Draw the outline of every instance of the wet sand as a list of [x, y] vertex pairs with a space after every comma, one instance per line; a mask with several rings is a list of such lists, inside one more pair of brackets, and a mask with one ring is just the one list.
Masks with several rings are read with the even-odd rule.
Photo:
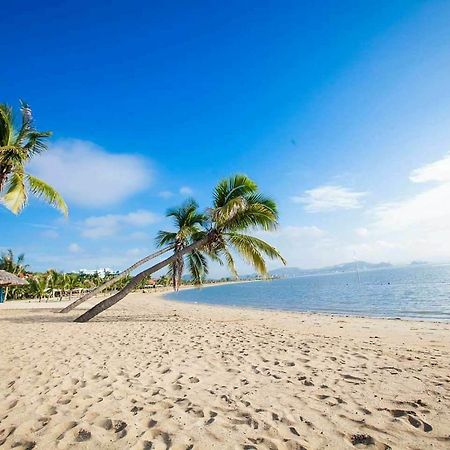
[[358, 318], [282, 312], [271, 312], [178, 303], [165, 300], [158, 294], [134, 294], [89, 323], [77, 324], [70, 321], [87, 308], [81, 307], [68, 315], [55, 314], [50, 303], [35, 309], [33, 304], [21, 304], [19, 309], [10, 309], [12, 304], [0, 308], [0, 444], [3, 448], [30, 449], [214, 449], [450, 449], [450, 323]]

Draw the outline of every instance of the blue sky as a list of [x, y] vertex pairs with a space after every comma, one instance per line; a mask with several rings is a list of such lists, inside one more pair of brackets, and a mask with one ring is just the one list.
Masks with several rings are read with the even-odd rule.
[[[53, 183], [65, 195], [71, 211], [68, 220], [36, 200], [17, 218], [0, 207], [0, 249], [12, 248], [17, 252], [25, 252], [28, 263], [36, 270], [52, 267], [62, 270], [107, 267], [119, 269], [152, 250], [156, 230], [169, 227], [163, 212], [192, 194], [204, 208], [209, 202], [211, 189], [219, 178], [238, 172], [246, 173], [279, 202], [281, 217], [279, 232], [263, 236], [281, 248], [291, 266], [314, 267], [357, 259], [403, 263], [416, 259], [450, 262], [450, 159], [450, 3], [445, 1], [323, 1], [135, 2], [125, 2], [13, 2], [3, 6], [0, 21], [9, 34], [2, 44], [1, 101], [17, 106], [20, 97], [31, 104], [38, 127], [55, 132], [48, 154], [30, 165], [29, 171]], [[215, 267], [213, 274], [223, 274]]]

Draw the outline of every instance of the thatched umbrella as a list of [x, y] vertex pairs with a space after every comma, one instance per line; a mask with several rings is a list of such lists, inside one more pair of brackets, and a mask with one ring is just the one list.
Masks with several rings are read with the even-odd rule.
[[27, 281], [17, 276], [16, 275], [3, 270], [0, 270], [0, 303], [4, 303], [2, 302], [6, 300], [6, 293], [4, 297], [3, 292], [3, 287], [15, 286], [19, 286], [28, 285]]

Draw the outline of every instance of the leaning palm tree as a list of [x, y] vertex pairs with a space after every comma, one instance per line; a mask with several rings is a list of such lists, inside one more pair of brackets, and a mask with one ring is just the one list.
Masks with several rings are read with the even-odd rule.
[[[159, 231], [157, 235], [156, 242], [159, 247], [169, 245], [173, 246], [175, 254], [179, 253], [183, 248], [192, 243], [194, 238], [202, 231], [202, 226], [205, 222], [206, 216], [198, 211], [198, 205], [196, 201], [192, 199], [188, 199], [182, 206], [167, 210], [166, 216], [172, 218], [176, 229], [175, 231]], [[193, 280], [198, 284], [201, 283], [202, 278], [207, 268], [204, 260], [198, 252], [198, 250], [186, 255]], [[173, 289], [178, 292], [185, 263], [183, 256], [178, 256], [170, 265], [169, 273], [171, 276]]]
[[207, 211], [208, 219], [204, 231], [197, 235], [191, 244], [186, 246], [176, 253], [133, 277], [130, 281], [121, 291], [99, 303], [76, 319], [75, 322], [86, 322], [118, 302], [134, 289], [144, 278], [173, 263], [179, 258], [196, 250], [200, 250], [216, 259], [223, 258], [233, 273], [237, 272], [232, 251], [240, 255], [262, 275], [267, 275], [265, 257], [272, 259], [280, 259], [285, 265], [285, 261], [276, 248], [258, 238], [244, 233], [253, 230], [274, 230], [277, 226], [278, 218], [277, 207], [273, 200], [259, 193], [256, 183], [244, 175], [238, 175], [222, 180], [216, 187], [213, 193], [213, 207]]
[[68, 211], [67, 205], [59, 193], [52, 187], [44, 181], [25, 171], [25, 167], [32, 157], [47, 150], [46, 139], [51, 136], [51, 131], [40, 132], [34, 127], [31, 109], [26, 103], [21, 102], [21, 123], [17, 126], [14, 120], [12, 108], [5, 104], [0, 104], [0, 201], [11, 211], [16, 214], [20, 213], [28, 201], [29, 192], [45, 201], [67, 215]]

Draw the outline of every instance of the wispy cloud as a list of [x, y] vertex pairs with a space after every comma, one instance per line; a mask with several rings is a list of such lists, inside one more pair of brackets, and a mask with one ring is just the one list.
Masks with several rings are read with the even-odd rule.
[[83, 250], [82, 249], [79, 244], [75, 243], [71, 243], [68, 247], [68, 251], [71, 253], [79, 253]]
[[291, 197], [291, 200], [295, 203], [300, 203], [305, 205], [304, 208], [307, 212], [314, 213], [341, 210], [357, 209], [362, 207], [362, 198], [367, 195], [367, 193], [354, 191], [348, 188], [336, 185], [326, 185], [305, 191], [304, 195]]
[[165, 191], [160, 191], [158, 194], [158, 196], [164, 199], [168, 199], [174, 196], [174, 193], [168, 190], [163, 190]]
[[159, 216], [147, 210], [140, 210], [126, 214], [111, 214], [100, 216], [93, 216], [88, 218], [83, 221], [82, 226], [83, 227], [82, 234], [84, 237], [93, 238], [99, 238], [112, 236], [116, 234], [125, 227], [143, 227], [154, 223], [159, 220]]
[[415, 183], [421, 183], [433, 181], [440, 182], [446, 182], [450, 181], [450, 154], [441, 159], [435, 162], [426, 165], [413, 171], [410, 176], [410, 180]]
[[414, 183], [434, 182], [437, 183], [419, 193], [405, 198], [399, 201], [384, 203], [375, 208], [373, 212], [375, 216], [375, 226], [380, 229], [396, 231], [416, 227], [431, 229], [435, 229], [445, 227], [450, 230], [450, 210], [448, 207], [448, 200], [450, 197], [450, 155], [448, 155], [439, 160], [414, 170], [410, 175], [409, 179]]
[[326, 234], [325, 231], [316, 226], [284, 226], [268, 235], [274, 235], [283, 236], [287, 238], [317, 238], [322, 237]]
[[369, 212], [372, 216], [372, 222], [367, 225], [367, 233], [363, 236], [364, 242], [356, 245], [355, 250], [360, 257], [371, 256], [393, 261], [419, 259], [435, 261], [448, 261], [450, 254], [450, 210], [447, 205], [450, 197], [450, 156], [447, 155], [441, 159], [413, 170], [408, 178], [414, 183], [432, 183], [430, 186], [425, 186], [421, 192], [407, 196], [397, 201], [385, 202], [380, 204]]
[[152, 180], [152, 173], [147, 162], [141, 157], [130, 154], [117, 154], [109, 152], [91, 142], [79, 140], [62, 140], [52, 145], [49, 151], [33, 159], [29, 166], [30, 172], [44, 179], [56, 187], [63, 195], [68, 203], [86, 207], [103, 207], [119, 203], [146, 188]]
[[366, 237], [370, 234], [369, 230], [365, 227], [359, 227], [355, 229], [355, 233], [360, 237]]
[[184, 186], [179, 189], [179, 192], [181, 195], [188, 196], [193, 194], [193, 189], [188, 186]]

